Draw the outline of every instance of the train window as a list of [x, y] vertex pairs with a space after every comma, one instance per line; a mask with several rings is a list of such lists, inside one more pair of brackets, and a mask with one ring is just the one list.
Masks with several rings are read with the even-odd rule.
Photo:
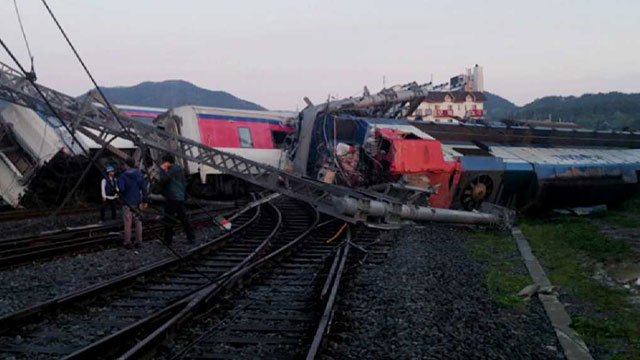
[[287, 132], [281, 131], [272, 130], [272, 138], [274, 146], [274, 148], [281, 149], [283, 149], [285, 145], [285, 141], [288, 134]]
[[254, 146], [252, 139], [251, 132], [249, 128], [240, 127], [238, 129], [240, 141], [240, 146], [244, 148], [253, 148]]

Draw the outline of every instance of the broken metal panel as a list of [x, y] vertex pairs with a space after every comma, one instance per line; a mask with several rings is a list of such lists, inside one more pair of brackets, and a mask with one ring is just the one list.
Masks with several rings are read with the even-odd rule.
[[19, 171], [15, 167], [12, 162], [7, 159], [3, 153], [0, 153], [0, 194], [2, 194], [2, 200], [13, 207], [18, 207], [20, 200], [27, 190], [26, 186], [22, 185], [21, 182], [22, 177]]
[[54, 156], [65, 146], [55, 130], [31, 109], [26, 108], [11, 104], [1, 113], [3, 123], [7, 125], [13, 132], [14, 137], [20, 144], [36, 161], [38, 165], [42, 165]]
[[[71, 122], [75, 119], [80, 119], [77, 123], [79, 129], [91, 128], [100, 132], [99, 138], [106, 144], [105, 138], [110, 135], [116, 135], [134, 142], [143, 154], [149, 149], [170, 153], [177, 157], [211, 167], [254, 184], [312, 204], [321, 212], [352, 223], [381, 224], [381, 226], [399, 226], [403, 224], [402, 215], [409, 216], [415, 212], [427, 213], [432, 209], [415, 207], [413, 211], [403, 212], [405, 205], [394, 199], [367, 191], [326, 184], [288, 173], [267, 165], [209, 147], [199, 142], [160, 129], [145, 122], [136, 121], [120, 113], [117, 118], [100, 108], [92, 107], [84, 113], [78, 113], [81, 107], [75, 98], [38, 85], [39, 93], [33, 85], [26, 84], [23, 75], [8, 67], [0, 68], [0, 98], [34, 108], [46, 110], [40, 94], [47, 98], [63, 121]], [[469, 218], [464, 216], [458, 216], [458, 222], [479, 222], [494, 223], [496, 219], [490, 216]], [[345, 212], [342, 204], [344, 200], [358, 203], [357, 209], [349, 208], [350, 212]], [[381, 206], [384, 210], [384, 219], [377, 215]], [[98, 102], [106, 104], [105, 100], [93, 94]], [[452, 214], [444, 217], [449, 221], [457, 217]], [[167, 147], [168, 143], [178, 147]]]
[[66, 147], [56, 130], [33, 110], [13, 104], [8, 104], [0, 114], [1, 131], [0, 150], [0, 192], [4, 201], [13, 207], [17, 207], [22, 197], [26, 192], [28, 183], [37, 170]]
[[[455, 161], [445, 161], [441, 143], [404, 121], [393, 119], [379, 119], [349, 115], [329, 115], [316, 122], [310, 147], [317, 150], [309, 156], [309, 169], [313, 169], [307, 175], [330, 183], [345, 184], [350, 187], [365, 186], [372, 190], [387, 189], [386, 183], [401, 183], [406, 189], [399, 196], [397, 189], [393, 192], [395, 197], [402, 200], [411, 199], [412, 203], [448, 208], [451, 204], [453, 193], [459, 178], [459, 163]], [[405, 191], [409, 188], [421, 188], [419, 196], [413, 190]], [[392, 194], [385, 190], [384, 194]]]
[[368, 112], [376, 117], [388, 117], [388, 112], [392, 110], [396, 105], [400, 105], [420, 99], [424, 99], [433, 88], [432, 84], [419, 85], [412, 83], [407, 85], [397, 87], [390, 89], [384, 89], [377, 94], [371, 95], [367, 92], [361, 96], [331, 101], [318, 105], [314, 105], [307, 100], [308, 106], [301, 112], [298, 139], [293, 159], [294, 170], [299, 174], [307, 174], [312, 149], [312, 135], [317, 121], [326, 115], [330, 115], [340, 112], [346, 113], [360, 110]]

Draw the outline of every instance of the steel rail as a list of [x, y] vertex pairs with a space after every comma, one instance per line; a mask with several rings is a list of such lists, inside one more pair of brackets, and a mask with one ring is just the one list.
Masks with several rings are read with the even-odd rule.
[[[264, 250], [265, 246], [261, 246], [243, 261], [219, 277], [211, 284], [173, 304], [153, 313], [146, 318], [131, 326], [119, 332], [110, 335], [84, 348], [77, 351], [64, 359], [103, 358], [106, 350], [110, 356], [118, 356], [119, 359], [138, 358], [141, 353], [149, 352], [154, 345], [166, 337], [168, 332], [173, 330], [194, 313], [196, 309], [200, 309], [209, 302], [213, 301], [223, 288], [223, 285], [233, 281], [241, 270], [251, 267], [257, 262], [261, 262], [262, 258], [258, 255]], [[270, 238], [266, 241], [272, 247], [286, 238], [283, 234], [283, 228], [279, 228], [276, 238]], [[309, 233], [317, 222], [317, 213], [314, 212], [315, 220], [311, 226], [306, 225], [297, 230], [304, 232], [297, 239]], [[118, 354], [115, 350], [127, 344], [134, 347], [123, 355]], [[148, 335], [141, 341], [131, 342], [134, 334], [136, 339]], [[294, 214], [289, 213], [287, 217], [291, 218]], [[271, 257], [271, 253], [265, 257]], [[278, 213], [283, 212], [279, 209]], [[274, 205], [276, 209], [280, 208]]]
[[[12, 210], [0, 212], [0, 222], [17, 221], [26, 219], [30, 219], [49, 215], [55, 209], [18, 209], [16, 210]], [[82, 213], [87, 212], [97, 212], [98, 208], [96, 207], [74, 207], [72, 208], [65, 208], [61, 209], [58, 213], [60, 215], [70, 215]]]
[[[333, 263], [340, 263], [337, 267], [332, 267], [325, 283], [325, 286], [321, 294], [321, 299], [326, 299], [323, 313], [321, 317], [314, 336], [306, 356], [306, 360], [313, 360], [316, 358], [321, 346], [323, 339], [329, 328], [329, 325], [333, 315], [333, 312], [338, 290], [340, 286], [343, 272], [345, 268], [345, 264], [349, 255], [350, 245], [350, 234], [348, 231], [347, 236], [347, 242], [339, 251], [335, 258], [337, 260]], [[327, 294], [324, 290], [330, 287], [330, 292]]]
[[[123, 344], [127, 344], [135, 336], [137, 338], [139, 334], [147, 329], [153, 329], [158, 321], [166, 319], [173, 314], [181, 309], [182, 306], [189, 304], [189, 299], [213, 285], [209, 284], [196, 292], [188, 295], [178, 300], [140, 320], [129, 326], [96, 341], [64, 357], [66, 359], [105, 358], [105, 354], [114, 355], [114, 350], [121, 348]], [[250, 262], [264, 250], [282, 226], [282, 213], [276, 209], [278, 215], [277, 222], [272, 231], [264, 239], [257, 248], [231, 269], [217, 277], [212, 284], [215, 284], [229, 276]]]
[[[113, 305], [106, 305], [108, 310], [103, 309], [101, 314], [93, 315], [93, 311], [81, 310], [104, 306], [92, 299], [89, 304], [84, 304], [82, 309], [75, 307], [81, 316], [65, 312], [62, 317], [55, 318], [35, 327], [30, 325], [19, 344], [15, 344], [14, 335], [4, 336], [0, 341], [0, 352], [23, 353], [57, 354], [71, 358], [112, 358], [112, 352], [130, 340], [137, 338], [140, 331], [145, 334], [143, 330], [172, 315], [181, 309], [184, 302], [195, 294], [200, 294], [201, 290], [212, 284], [201, 284], [196, 287], [191, 286], [189, 292], [181, 292], [181, 298], [162, 299], [163, 308], [146, 306], [134, 312], [141, 315], [148, 312], [153, 315], [142, 319], [136, 317], [132, 320], [125, 320], [129, 325], [124, 327], [118, 326], [117, 331], [94, 343], [95, 335], [99, 333], [101, 323], [93, 318], [102, 319], [113, 310], [117, 314], [123, 311], [117, 298], [125, 299], [127, 303], [134, 301], [138, 305], [139, 290], [126, 290], [126, 297], [110, 295], [106, 300], [110, 303], [116, 300]], [[262, 230], [244, 231], [245, 236], [252, 236], [253, 240], [252, 251], [241, 260], [233, 261], [233, 267], [213, 278], [216, 283], [226, 282], [227, 277], [261, 258], [267, 248], [281, 248], [281, 242], [288, 242], [293, 235], [290, 230], [294, 222], [299, 232], [309, 232], [317, 221], [317, 212], [313, 222], [308, 216], [300, 216], [299, 208], [288, 208], [285, 216], [275, 214], [281, 214], [272, 204], [268, 203], [261, 206], [271, 209], [271, 215], [261, 217]], [[189, 261], [205, 266], [213, 261], [221, 261], [208, 259], [231, 259], [229, 254], [238, 253], [233, 248], [243, 245], [250, 245], [252, 241], [244, 240], [231, 242], [226, 247], [211, 256], [194, 258]], [[80, 350], [73, 350], [77, 341], [69, 339], [70, 333], [65, 329], [78, 327], [89, 326], [90, 331], [84, 330], [83, 338], [93, 342], [87, 347]], [[166, 274], [160, 276], [155, 273], [153, 278], [147, 276], [141, 286], [149, 289], [144, 298], [149, 298], [158, 287], [153, 279], [164, 279], [162, 284], [174, 284], [165, 280], [171, 278]], [[62, 330], [52, 345], [40, 336]], [[283, 231], [280, 220], [284, 217], [291, 224], [287, 227], [287, 231]], [[182, 277], [184, 266], [173, 277]], [[267, 228], [271, 229], [268, 235], [264, 232]], [[129, 316], [131, 310], [127, 310], [125, 316]], [[56, 350], [55, 343], [61, 344]], [[154, 303], [158, 304], [158, 300], [154, 299]], [[104, 325], [109, 329], [109, 324]], [[105, 330], [109, 333], [113, 330]]]
[[167, 258], [123, 274], [111, 279], [74, 292], [62, 295], [55, 298], [0, 317], [0, 335], [15, 329], [16, 326], [34, 322], [46, 315], [55, 312], [89, 298], [97, 296], [103, 293], [117, 289], [132, 283], [137, 279], [143, 277], [147, 277], [153, 274], [177, 265], [187, 263], [192, 260], [195, 256], [222, 244], [222, 242], [244, 231], [258, 220], [261, 212], [259, 207], [257, 207], [254, 214], [244, 222], [240, 221], [232, 230], [217, 237], [188, 251], [182, 258]]
[[[287, 256], [290, 251], [308, 237], [311, 232], [315, 231], [320, 219], [318, 212], [314, 211], [314, 220], [312, 225], [283, 246], [257, 261], [242, 267], [238, 267], [225, 278], [201, 290], [186, 302], [184, 308], [179, 312], [162, 324], [154, 331], [143, 339], [139, 341], [130, 349], [118, 357], [120, 360], [133, 359], [150, 356], [158, 345], [176, 335], [182, 326], [197, 315], [206, 311], [212, 304], [224, 291], [236, 286], [241, 286], [242, 280], [250, 278], [256, 271], [260, 269], [266, 264], [277, 261]], [[306, 204], [312, 209], [312, 205]]]
[[[120, 231], [122, 226], [121, 222], [116, 222], [103, 225], [82, 227], [52, 234], [43, 234], [17, 239], [0, 242], [0, 268], [17, 265], [36, 260], [40, 260], [84, 250], [95, 250], [107, 246], [116, 246], [121, 237]], [[204, 213], [208, 209], [195, 211], [190, 213], [190, 223], [196, 227], [210, 223], [210, 215]], [[163, 228], [163, 224], [157, 224], [161, 219], [154, 219], [155, 224], [145, 227], [143, 234], [144, 239], [155, 238], [151, 235]], [[176, 229], [180, 230], [179, 224], [175, 224]], [[216, 215], [232, 213], [228, 211]]]
[[[148, 358], [154, 356], [173, 359], [209, 357], [216, 358], [253, 358], [266, 356], [270, 358], [297, 358], [311, 340], [314, 331], [323, 326], [324, 312], [316, 313], [318, 299], [322, 296], [324, 308], [333, 306], [348, 254], [346, 247], [326, 243], [326, 239], [331, 238], [342, 223], [335, 222], [323, 223], [324, 228], [315, 228], [307, 237], [278, 251], [272, 259], [266, 258], [257, 262], [236, 275], [226, 287], [227, 292], [238, 288], [242, 289], [245, 296], [226, 296], [233, 303], [232, 310], [227, 311], [210, 303], [203, 305], [201, 311], [191, 310], [199, 313], [173, 317], [173, 328], [163, 329], [148, 337], [119, 359]], [[264, 320], [247, 320], [261, 318], [260, 313], [265, 315]], [[158, 346], [164, 341], [172, 346]], [[158, 349], [163, 349], [160, 354], [153, 353]], [[368, 233], [379, 232], [369, 229]]]

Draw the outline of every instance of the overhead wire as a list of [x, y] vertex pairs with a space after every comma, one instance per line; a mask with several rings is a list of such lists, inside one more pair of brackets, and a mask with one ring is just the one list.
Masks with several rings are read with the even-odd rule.
[[[120, 118], [120, 114], [108, 99], [83, 60], [55, 15], [45, 0], [41, 0], [47, 11], [63, 36], [87, 75], [97, 90], [108, 109], [112, 114], [123, 130], [133, 142], [139, 145], [144, 143], [139, 140], [139, 136], [132, 133]], [[154, 234], [160, 242], [179, 258], [183, 258], [171, 246], [160, 239], [154, 231]], [[220, 226], [219, 221], [207, 212], [204, 213], [216, 224]], [[141, 216], [139, 210], [128, 205], [138, 216]], [[165, 217], [172, 219], [173, 221], [178, 220], [173, 216], [165, 213]], [[214, 281], [205, 274], [195, 269], [199, 273], [210, 281]], [[196, 203], [200, 208], [204, 210], [204, 208], [197, 200]], [[145, 155], [145, 149], [141, 148], [143, 156]], [[173, 178], [170, 178], [170, 181], [177, 181]], [[104, 148], [104, 145], [101, 149], [101, 152]]]
[[[120, 118], [120, 114], [108, 99], [83, 60], [55, 15], [49, 6], [46, 0], [41, 0], [47, 11], [59, 30], [63, 36], [87, 75], [107, 106], [108, 110], [112, 113], [118, 124], [122, 127], [124, 131], [133, 142], [138, 144], [142, 144], [142, 141], [138, 141], [140, 137], [136, 134], [133, 134], [123, 122]], [[212, 221], [217, 224], [220, 225], [216, 219], [207, 213]], [[197, 202], [196, 203], [201, 209], [205, 208]], [[141, 148], [141, 152], [145, 154], [145, 149]], [[172, 177], [170, 180], [175, 181]]]
[[[93, 159], [90, 153], [65, 121], [62, 120], [63, 118], [35, 82], [35, 78], [28, 76], [28, 73], [22, 64], [0, 36], [0, 45], [7, 53], [16, 65], [35, 89], [39, 96], [40, 96], [56, 118], [60, 119], [61, 123], [69, 133], [80, 148], [90, 160], [89, 164], [81, 177], [74, 187], [77, 188], [92, 165], [100, 172], [102, 176], [106, 178], [107, 174], [101, 167], [96, 164], [96, 159], [105, 149], [107, 144], [103, 145]], [[51, 219], [56, 217], [61, 210], [66, 204], [74, 191], [70, 191], [62, 204], [55, 209], [46, 219]], [[156, 234], [154, 229], [151, 230], [154, 236], [179, 259], [184, 258], [175, 249], [167, 244]], [[121, 199], [125, 205], [131, 209], [135, 216], [142, 219], [142, 213], [134, 206]], [[214, 281], [208, 275], [196, 269], [194, 270], [209, 281]], [[113, 136], [109, 143], [117, 137]], [[33, 222], [29, 227], [34, 226]], [[125, 130], [128, 129], [122, 125]], [[42, 222], [47, 220], [43, 218]], [[174, 221], [177, 220], [173, 216]], [[65, 33], [65, 38], [68, 38]]]
[[35, 79], [34, 59], [24, 28], [17, 2], [17, 0], [13, 0], [15, 10], [17, 18], [26, 47], [29, 57], [31, 66], [31, 70], [30, 72], [31, 76]]
[[[13, 0], [14, 7], [17, 18], [22, 35], [27, 51], [30, 61], [31, 68], [30, 75], [35, 79], [34, 59], [24, 27], [18, 6], [17, 0]], [[41, 139], [37, 154], [40, 156], [45, 143], [49, 126], [48, 122], [46, 120], [45, 123], [44, 133]], [[0, 196], [4, 199], [7, 194], [13, 187], [18, 180], [18, 178], [14, 177], [11, 183], [8, 185]], [[28, 73], [26, 76], [30, 76]]]

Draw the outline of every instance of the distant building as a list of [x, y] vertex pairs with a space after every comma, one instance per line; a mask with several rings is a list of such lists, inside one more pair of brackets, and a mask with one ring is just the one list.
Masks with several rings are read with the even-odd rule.
[[477, 64], [472, 68], [467, 68], [465, 73], [452, 77], [449, 82], [434, 86], [425, 99], [408, 118], [410, 120], [455, 123], [462, 121], [476, 121], [484, 118], [484, 104], [486, 97], [483, 92], [484, 90], [484, 83], [483, 68]]
[[417, 108], [412, 115], [408, 117], [410, 120], [443, 122], [474, 121], [479, 120], [484, 118], [484, 103], [486, 99], [485, 95], [479, 91], [445, 91], [443, 92], [430, 92], [425, 99]]

